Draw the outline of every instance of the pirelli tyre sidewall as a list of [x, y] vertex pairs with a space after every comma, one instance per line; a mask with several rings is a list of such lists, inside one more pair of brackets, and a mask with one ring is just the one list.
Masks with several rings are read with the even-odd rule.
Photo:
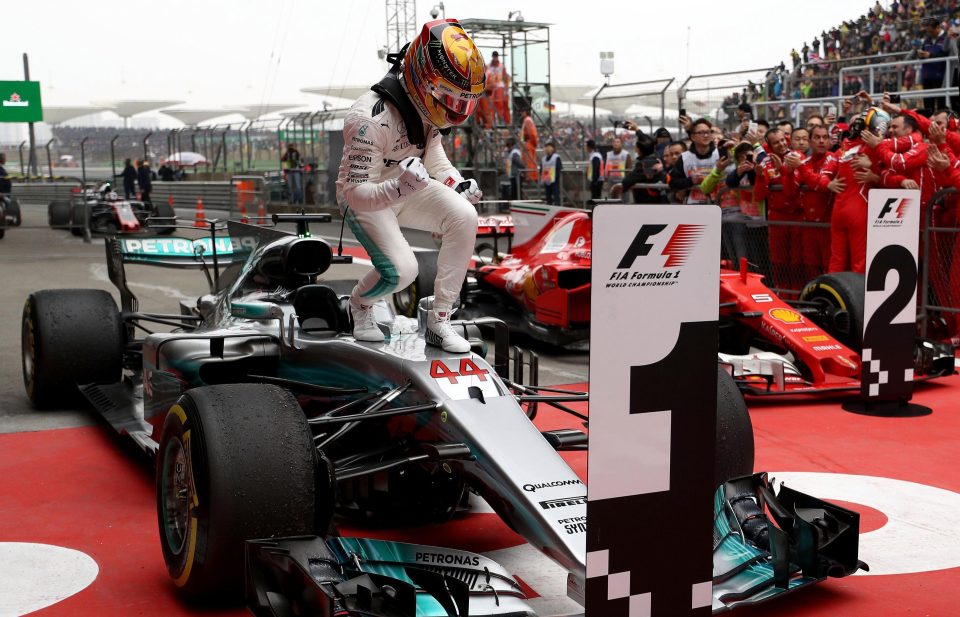
[[21, 341], [23, 379], [26, 393], [36, 408], [48, 408], [74, 403], [80, 398], [77, 385], [118, 383], [122, 377], [124, 329], [116, 303], [110, 293], [102, 290], [85, 289], [40, 290], [27, 297], [22, 314]]
[[[197, 388], [186, 393], [168, 412], [161, 431], [156, 479], [159, 534], [165, 563], [175, 585], [187, 596], [230, 601], [242, 598], [244, 574], [244, 544], [247, 540], [278, 536], [311, 535], [318, 531], [316, 493], [331, 480], [316, 482], [318, 460], [309, 427], [297, 401], [286, 389], [260, 384], [232, 384]], [[333, 504], [321, 504], [330, 512]]]
[[848, 312], [849, 318], [849, 333], [840, 332], [830, 323], [818, 324], [846, 346], [857, 352], [861, 351], [863, 344], [865, 292], [865, 279], [863, 274], [854, 272], [837, 272], [822, 275], [809, 282], [801, 292], [800, 299], [806, 301], [824, 301], [832, 307]]

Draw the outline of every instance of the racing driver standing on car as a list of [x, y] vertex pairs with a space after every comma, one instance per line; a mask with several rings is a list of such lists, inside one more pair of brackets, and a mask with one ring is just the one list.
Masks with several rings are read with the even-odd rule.
[[344, 150], [337, 182], [337, 200], [346, 221], [371, 258], [374, 266], [355, 286], [350, 302], [356, 340], [376, 343], [385, 339], [372, 314], [374, 302], [413, 283], [419, 268], [413, 251], [404, 238], [400, 226], [433, 232], [443, 238], [437, 261], [434, 309], [428, 314], [426, 342], [450, 352], [467, 353], [471, 345], [449, 325], [452, 308], [458, 297], [474, 248], [477, 226], [476, 202], [483, 196], [475, 180], [465, 180], [447, 159], [441, 143], [441, 132], [466, 122], [477, 106], [485, 85], [485, 63], [478, 48], [454, 18], [427, 22], [418, 36], [404, 49], [387, 57], [393, 66], [386, 76], [353, 104], [343, 123]]

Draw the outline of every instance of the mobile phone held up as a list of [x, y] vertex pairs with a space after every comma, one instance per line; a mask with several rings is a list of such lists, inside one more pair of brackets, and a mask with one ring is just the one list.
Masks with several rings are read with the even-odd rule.
[[890, 94], [889, 99], [890, 97], [890, 102], [894, 104], [899, 104], [901, 101], [901, 95], [899, 94]]
[[684, 108], [680, 108], [679, 111], [679, 116], [686, 116], [687, 114], [687, 110]]

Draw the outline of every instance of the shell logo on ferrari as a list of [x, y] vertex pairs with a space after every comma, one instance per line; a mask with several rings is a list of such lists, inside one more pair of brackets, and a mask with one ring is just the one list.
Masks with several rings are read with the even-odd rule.
[[804, 323], [803, 315], [793, 310], [785, 308], [775, 308], [768, 311], [769, 316], [774, 319], [783, 323], [790, 324]]

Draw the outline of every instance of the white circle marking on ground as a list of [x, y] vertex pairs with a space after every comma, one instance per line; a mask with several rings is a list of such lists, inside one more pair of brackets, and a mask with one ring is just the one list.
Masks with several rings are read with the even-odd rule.
[[87, 554], [71, 549], [45, 544], [10, 542], [0, 542], [0, 616], [13, 617], [27, 614], [52, 605], [78, 593], [90, 585], [96, 578], [99, 572], [98, 564]]

